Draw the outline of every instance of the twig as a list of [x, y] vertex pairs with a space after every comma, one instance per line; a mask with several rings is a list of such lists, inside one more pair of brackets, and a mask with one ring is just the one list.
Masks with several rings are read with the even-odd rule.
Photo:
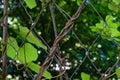
[[99, 70], [91, 60], [89, 56], [88, 57], [88, 58], [91, 63], [95, 69], [100, 75], [101, 76], [102, 76], [101, 72]]
[[[71, 18], [72, 17], [68, 14], [61, 8], [56, 4], [54, 0], [53, 1], [54, 4], [60, 12], [65, 18], [67, 21]], [[69, 18], [69, 19], [67, 18], [68, 16]]]
[[90, 4], [93, 9], [101, 19], [105, 22], [103, 18], [97, 10], [89, 0], [89, 2]]
[[71, 76], [70, 79], [71, 80], [74, 75], [79, 69], [80, 67], [87, 57], [88, 57], [88, 58], [94, 67], [98, 72], [101, 76], [101, 73], [100, 72], [94, 64], [95, 63], [91, 62], [89, 55], [89, 51], [90, 51], [92, 47], [98, 39], [100, 36], [101, 35], [98, 35], [89, 47], [87, 50], [85, 47], [78, 37], [73, 30], [73, 33], [76, 38], [83, 47], [85, 51], [85, 57], [83, 59], [82, 63], [79, 64], [79, 65], [75, 70]]
[[67, 19], [71, 17], [71, 16], [65, 12], [62, 8], [57, 5], [54, 0], [53, 1], [53, 2], [56, 7], [65, 18], [68, 22], [69, 19]]
[[58, 44], [60, 40], [64, 38], [66, 34], [70, 31], [73, 26], [74, 20], [78, 18], [86, 1], [87, 0], [83, 0], [81, 4], [76, 12], [69, 20], [65, 26], [60, 33], [55, 39], [52, 47], [50, 50], [49, 54], [46, 59], [42, 65], [40, 70], [38, 74], [35, 78], [34, 80], [40, 80], [41, 79], [44, 72], [45, 71], [48, 64], [50, 60], [54, 57], [54, 53], [56, 50]]
[[73, 79], [72, 78], [79, 69], [80, 67], [86, 59], [88, 57], [86, 56], [85, 56], [82, 61], [78, 66], [70, 77], [69, 80]]
[[[118, 64], [120, 60], [120, 53], [116, 62], [110, 69], [108, 73], [108, 76], [110, 75], [112, 71]], [[107, 78], [108, 78], [109, 77], [107, 77]]]
[[7, 33], [8, 19], [8, 5], [7, 0], [4, 0], [4, 9], [3, 13], [4, 11], [3, 16], [4, 16], [3, 21], [3, 27], [2, 25], [3, 29], [3, 38], [2, 45], [3, 43], [2, 50], [2, 75], [1, 79], [4, 80], [7, 74], [7, 68], [6, 61], [6, 57], [7, 43]]
[[[55, 38], [57, 37], [57, 29], [56, 25], [54, 12], [52, 7], [52, 3], [50, 3], [49, 6], [50, 11], [52, 20], [54, 30]], [[56, 51], [58, 54], [60, 58], [60, 53], [59, 44], [58, 43]], [[60, 75], [62, 75], [63, 74], [62, 69], [62, 66], [60, 64]], [[65, 78], [68, 79], [67, 74], [68, 73], [65, 73], [66, 70], [64, 70], [64, 73], [66, 74]], [[62, 80], [62, 77], [60, 76], [60, 80]], [[57, 63], [62, 64], [60, 62]], [[61, 73], [62, 73], [62, 74], [61, 74]]]
[[72, 30], [73, 34], [76, 38], [85, 51], [87, 51], [86, 47], [85, 46], [82, 42], [74, 31], [75, 30]]
[[23, 4], [24, 3], [20, 0], [19, 1], [20, 3], [24, 9], [27, 15], [30, 19], [31, 23], [33, 22], [32, 17], [29, 13], [28, 11]]
[[[52, 0], [50, 0], [45, 4], [44, 8], [42, 8], [36, 18], [35, 21], [32, 22], [30, 29], [25, 36], [21, 44], [19, 49], [17, 50], [19, 51], [21, 47], [25, 42], [26, 39], [30, 33], [35, 27], [37, 23], [40, 18], [41, 15], [44, 10], [45, 7], [46, 8], [51, 1]], [[26, 14], [28, 15], [29, 13]], [[29, 15], [29, 16], [30, 16], [31, 15]], [[31, 20], [31, 17], [30, 18]]]
[[52, 20], [54, 31], [55, 37], [57, 37], [57, 31], [55, 19], [54, 12], [52, 8], [52, 3], [50, 3], [49, 6], [50, 11]]

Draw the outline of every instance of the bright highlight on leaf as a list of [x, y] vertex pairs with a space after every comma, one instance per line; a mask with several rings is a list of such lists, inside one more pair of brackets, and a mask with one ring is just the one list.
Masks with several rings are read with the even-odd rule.
[[83, 72], [82, 71], [81, 76], [82, 80], [90, 80], [90, 75], [87, 74]]
[[35, 7], [36, 7], [36, 1], [34, 0], [24, 0], [29, 8], [31, 9]]

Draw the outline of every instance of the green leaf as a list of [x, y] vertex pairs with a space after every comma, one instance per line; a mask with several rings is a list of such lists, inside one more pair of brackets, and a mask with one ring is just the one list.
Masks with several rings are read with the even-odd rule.
[[119, 5], [120, 1], [120, 0], [112, 0], [114, 3]]
[[94, 32], [101, 32], [103, 30], [104, 26], [104, 22], [101, 20], [100, 19], [100, 23], [96, 23], [96, 25], [94, 26], [90, 26], [91, 30]]
[[81, 76], [82, 80], [90, 80], [90, 75], [87, 74], [83, 72], [82, 71]]
[[21, 61], [19, 62], [26, 63], [24, 62], [28, 63], [32, 61], [35, 61], [38, 57], [37, 51], [36, 48], [34, 48], [31, 44], [27, 43], [25, 43], [20, 49], [18, 55], [18, 59]]
[[29, 8], [31, 9], [35, 7], [36, 7], [36, 1], [34, 0], [24, 0]]
[[27, 63], [32, 61], [36, 60], [38, 56], [37, 51], [31, 44], [27, 43], [22, 46], [18, 52], [18, 48], [19, 49], [16, 39], [12, 37], [9, 37], [8, 40], [7, 51], [7, 55], [11, 58], [15, 60], [19, 60], [23, 62], [21, 63], [25, 63], [25, 59], [26, 57], [26, 61]]
[[114, 0], [108, 4], [108, 7], [109, 9], [114, 11], [117, 12], [119, 11], [119, 5], [120, 1], [116, 0]]
[[[37, 73], [39, 72], [40, 66], [39, 65], [32, 62], [30, 62], [30, 64], [29, 62], [27, 66], [33, 71]], [[49, 78], [49, 79], [53, 76], [47, 71], [45, 71], [43, 75], [45, 78]]]
[[16, 39], [12, 37], [8, 37], [8, 41], [7, 50], [7, 55], [11, 58], [13, 59], [17, 56], [15, 56], [19, 47], [18, 46]]
[[[37, 38], [35, 36], [31, 31], [30, 33], [26, 38], [29, 42], [34, 44], [44, 49], [47, 49], [45, 45]], [[25, 38], [25, 37], [29, 31], [29, 29], [25, 27], [20, 26], [20, 36], [21, 36]]]
[[72, 79], [75, 80], [80, 80], [78, 79]]
[[26, 43], [21, 47], [19, 51], [17, 50], [19, 49], [16, 39], [12, 37], [9, 37], [8, 40], [7, 51], [7, 55], [11, 58], [15, 60], [19, 60], [21, 63], [25, 63], [26, 60], [26, 63], [33, 61], [35, 61], [38, 57], [37, 51], [36, 48], [34, 48], [31, 44], [27, 43]]
[[46, 70], [43, 74], [44, 77], [48, 79], [52, 78], [52, 75], [47, 71]]
[[105, 21], [106, 19], [107, 24], [105, 28], [104, 25], [106, 24], [102, 21], [99, 22], [101, 23], [96, 23], [96, 25], [94, 26], [90, 26], [91, 30], [94, 32], [102, 32], [100, 31], [104, 32], [102, 34], [102, 38], [108, 39], [108, 41], [111, 37], [117, 41], [120, 41], [120, 37], [119, 39], [120, 35], [120, 31], [119, 33], [118, 28], [120, 26], [119, 22], [113, 22], [115, 21], [115, 17], [114, 17], [111, 15], [107, 15]]
[[61, 7], [65, 5], [66, 5], [66, 1], [61, 1], [59, 4]]
[[117, 68], [115, 72], [118, 78], [120, 78], [120, 68]]
[[77, 0], [70, 0], [74, 2]]
[[[119, 25], [116, 21], [116, 23], [113, 22], [114, 17], [110, 15], [108, 15], [107, 17], [106, 15], [106, 20], [108, 24], [107, 28], [110, 33], [110, 34], [115, 40], [120, 41], [119, 38], [116, 37], [120, 37], [120, 32], [118, 30]], [[106, 30], [106, 32], [107, 32], [107, 31]]]
[[79, 6], [82, 1], [81, 0], [77, 0], [77, 5]]

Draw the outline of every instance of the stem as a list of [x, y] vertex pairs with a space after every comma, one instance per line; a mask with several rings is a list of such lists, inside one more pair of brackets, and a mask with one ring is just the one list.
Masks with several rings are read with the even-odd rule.
[[2, 44], [3, 42], [2, 49], [2, 78], [1, 76], [2, 80], [5, 80], [6, 74], [7, 76], [7, 70], [6, 59], [6, 55], [7, 41], [7, 33], [8, 19], [8, 10], [7, 12], [8, 7], [7, 0], [4, 0], [4, 5], [3, 18], [3, 27], [2, 25], [3, 29], [3, 39]]

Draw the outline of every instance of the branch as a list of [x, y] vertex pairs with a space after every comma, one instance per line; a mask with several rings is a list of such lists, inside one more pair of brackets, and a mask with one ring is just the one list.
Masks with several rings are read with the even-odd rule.
[[[57, 37], [58, 33], [57, 32], [57, 28], [55, 20], [54, 9], [52, 7], [52, 3], [50, 1], [49, 6], [49, 7], [51, 15], [53, 26], [55, 37]], [[60, 78], [60, 80], [62, 80], [62, 76], [60, 76], [63, 75], [64, 74], [66, 80], [68, 79], [68, 76], [66, 72], [65, 74], [66, 71], [65, 69], [63, 72], [61, 62], [58, 62], [58, 59], [57, 61], [60, 67], [60, 75], [59, 75], [57, 75], [61, 77]], [[60, 58], [60, 51], [61, 53], [60, 48], [58, 43], [56, 51], [57, 54], [56, 55], [58, 54], [59, 59]], [[59, 61], [60, 61], [61, 60], [59, 60]], [[57, 77], [57, 76], [56, 76], [56, 77]]]
[[49, 7], [51, 15], [53, 25], [55, 37], [57, 36], [57, 31], [55, 19], [54, 12], [52, 8], [52, 3], [49, 3]]
[[2, 24], [3, 30], [3, 36], [2, 45], [3, 43], [2, 48], [2, 77], [0, 77], [2, 80], [4, 80], [6, 76], [7, 72], [6, 58], [6, 54], [7, 42], [7, 33], [8, 19], [8, 10], [7, 12], [8, 7], [7, 0], [4, 0], [4, 5], [3, 18], [3, 26]]
[[47, 66], [49, 62], [54, 56], [54, 52], [56, 51], [58, 43], [59, 43], [59, 41], [65, 37], [65, 34], [66, 36], [68, 32], [72, 29], [74, 22], [74, 20], [78, 18], [86, 1], [87, 0], [83, 0], [81, 4], [75, 14], [70, 18], [65, 26], [61, 31], [59, 35], [55, 38], [53, 45], [50, 50], [49, 54], [46, 59], [42, 65], [40, 70], [38, 74], [35, 78], [34, 80], [40, 80], [41, 79], [43, 74], [46, 69]]

